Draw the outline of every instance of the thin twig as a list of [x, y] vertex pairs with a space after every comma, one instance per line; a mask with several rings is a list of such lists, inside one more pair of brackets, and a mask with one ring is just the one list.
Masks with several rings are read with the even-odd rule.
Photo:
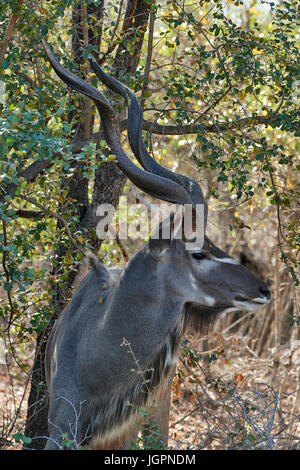
[[[6, 329], [9, 329], [10, 326], [13, 318], [14, 309], [12, 299], [11, 297], [9, 287], [6, 291], [10, 307], [10, 315]], [[6, 265], [6, 251], [7, 250], [3, 249], [2, 256], [2, 265], [4, 270], [6, 281], [9, 285], [10, 280], [10, 276], [9, 271]], [[7, 245], [7, 239], [6, 222], [2, 220], [3, 234], [3, 240], [4, 246], [6, 249]]]
[[46, 213], [56, 218], [62, 222], [68, 235], [70, 240], [78, 251], [79, 251], [85, 256], [86, 256], [86, 252], [75, 242], [69, 229], [67, 221], [60, 215], [55, 213], [41, 204], [26, 196], [21, 194], [17, 196], [36, 206]]
[[[84, 129], [83, 136], [85, 140], [88, 140], [90, 135], [91, 129], [91, 125], [92, 113], [91, 115], [92, 107], [92, 103], [90, 98], [85, 97], [84, 102]], [[89, 43], [88, 31], [87, 16], [87, 6], [83, 0], [81, 2], [81, 10], [82, 30], [83, 40], [85, 49], [87, 50]], [[84, 58], [84, 71], [85, 79], [88, 83], [89, 79], [90, 65], [88, 61]]]
[[[119, 32], [120, 36], [125, 34], [128, 29], [130, 22], [134, 16], [136, 9], [138, 0], [134, 0], [134, 3], [131, 11], [128, 17], [124, 21], [122, 29], [120, 33]], [[111, 39], [111, 43], [107, 50], [104, 54], [100, 59], [99, 61], [99, 65], [102, 65], [105, 61], [108, 56], [113, 52], [118, 43], [117, 42], [113, 43]], [[122, 2], [119, 10], [118, 17], [114, 33], [116, 32], [118, 23], [120, 19], [122, 7], [123, 2]]]
[[150, 9], [149, 26], [148, 39], [148, 43], [147, 56], [145, 69], [143, 81], [142, 92], [142, 97], [140, 102], [142, 109], [144, 108], [145, 98], [146, 100], [145, 94], [147, 91], [149, 83], [149, 76], [151, 64], [153, 45], [154, 23], [154, 19], [153, 4], [152, 2]]
[[[15, 27], [19, 17], [17, 14], [13, 14], [11, 17], [10, 21], [3, 40], [1, 45], [0, 54], [0, 65], [3, 61], [8, 47], [9, 41], [10, 41]], [[21, 6], [23, 2], [23, 0], [18, 0], [18, 5]]]

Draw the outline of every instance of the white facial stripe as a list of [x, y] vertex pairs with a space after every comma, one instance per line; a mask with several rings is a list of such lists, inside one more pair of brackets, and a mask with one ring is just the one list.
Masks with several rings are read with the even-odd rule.
[[[200, 288], [199, 281], [198, 282], [191, 272], [189, 276], [191, 285], [195, 291], [200, 292]], [[209, 295], [203, 294], [203, 300], [207, 306], [211, 306], [215, 304], [215, 299]]]
[[225, 309], [222, 313], [227, 313], [235, 311], [239, 310], [238, 309], [237, 307], [229, 307]]
[[191, 285], [193, 288], [193, 289], [197, 290], [199, 289], [199, 285], [197, 284], [199, 284], [196, 279], [191, 272], [189, 275], [189, 277]]
[[262, 307], [262, 304], [256, 303], [252, 303], [251, 301], [247, 302], [248, 301], [244, 301], [242, 302], [234, 302], [234, 304], [238, 309], [243, 310], [252, 311], [256, 311], [257, 309]]
[[260, 303], [262, 304], [269, 303], [270, 299], [264, 298], [255, 298], [251, 300], [254, 302]]
[[225, 263], [230, 264], [237, 265], [241, 264], [239, 262], [231, 258], [222, 258], [212, 257], [213, 260], [221, 263]]

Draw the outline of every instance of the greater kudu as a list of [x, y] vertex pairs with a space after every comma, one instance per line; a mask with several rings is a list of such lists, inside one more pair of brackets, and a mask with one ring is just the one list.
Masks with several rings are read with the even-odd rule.
[[[140, 411], [147, 409], [149, 421], [156, 424], [163, 445], [167, 445], [170, 397], [180, 341], [187, 329], [201, 333], [213, 324], [221, 313], [234, 310], [255, 310], [270, 300], [268, 286], [240, 264], [218, 248], [205, 235], [201, 246], [194, 250], [186, 250], [186, 240], [176, 239], [174, 233], [184, 220], [178, 216], [168, 240], [151, 237], [147, 245], [133, 256], [120, 278], [110, 283], [110, 272], [99, 262], [90, 257], [92, 269], [84, 279], [56, 323], [48, 343], [46, 363], [47, 381], [50, 399], [49, 422], [50, 435], [46, 449], [58, 449], [65, 432], [78, 443], [85, 440], [91, 448], [106, 449], [125, 449], [134, 438], [145, 415]], [[199, 185], [192, 179], [172, 172], [160, 166], [148, 153], [142, 141], [142, 111], [137, 99], [130, 89], [103, 72], [95, 62], [91, 62], [94, 71], [104, 84], [126, 98], [128, 106], [128, 135], [131, 148], [142, 168], [136, 165], [127, 157], [120, 143], [117, 117], [110, 104], [100, 91], [64, 69], [54, 56], [48, 45], [44, 43], [47, 55], [57, 75], [71, 88], [91, 98], [99, 111], [105, 138], [121, 169], [134, 184], [150, 195], [177, 204], [203, 204], [206, 225], [207, 206]]]

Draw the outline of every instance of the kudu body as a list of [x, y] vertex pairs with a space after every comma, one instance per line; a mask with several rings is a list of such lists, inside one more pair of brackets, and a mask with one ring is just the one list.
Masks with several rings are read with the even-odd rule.
[[[175, 215], [169, 239], [153, 238], [131, 259], [120, 278], [112, 278], [109, 270], [90, 255], [91, 270], [84, 279], [55, 325], [48, 343], [46, 362], [47, 381], [50, 399], [49, 418], [49, 436], [46, 449], [59, 449], [64, 433], [78, 443], [86, 441], [90, 447], [101, 449], [124, 449], [134, 440], [145, 417], [141, 410], [146, 410], [150, 425], [155, 423], [161, 443], [167, 446], [170, 397], [180, 341], [186, 330], [202, 333], [214, 324], [220, 313], [239, 309], [255, 310], [270, 300], [270, 293], [267, 285], [217, 247], [204, 235], [202, 245], [193, 250], [186, 250], [186, 240], [176, 238], [175, 233], [184, 222], [183, 215]], [[106, 140], [117, 159], [118, 165], [134, 184], [152, 196], [177, 204], [204, 204], [204, 230], [207, 216], [207, 208], [200, 186], [191, 179], [164, 169], [150, 157], [142, 142], [141, 133], [142, 112], [135, 96], [129, 89], [103, 72], [96, 63], [90, 63], [103, 83], [128, 100], [128, 135], [131, 149], [143, 168], [134, 165], [124, 152], [119, 141], [117, 119], [109, 103], [98, 90], [64, 69], [53, 55], [48, 45], [43, 43], [49, 59], [59, 77], [72, 88], [93, 99], [99, 111]]]

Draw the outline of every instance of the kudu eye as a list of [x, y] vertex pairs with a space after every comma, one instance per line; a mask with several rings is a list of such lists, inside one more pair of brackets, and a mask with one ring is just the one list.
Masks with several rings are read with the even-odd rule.
[[199, 253], [192, 253], [192, 257], [197, 260], [200, 261], [208, 258], [208, 257], [205, 253], [201, 252], [197, 252]]

